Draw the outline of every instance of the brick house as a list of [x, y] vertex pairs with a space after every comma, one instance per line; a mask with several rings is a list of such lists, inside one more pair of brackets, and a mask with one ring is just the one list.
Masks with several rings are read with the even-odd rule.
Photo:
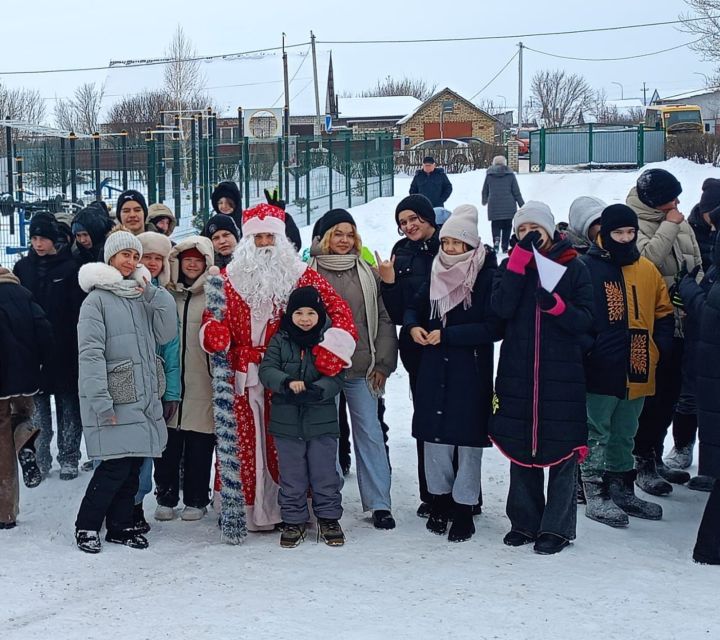
[[495, 142], [503, 127], [500, 121], [450, 89], [446, 87], [429, 98], [414, 111], [403, 118], [397, 124], [406, 147], [414, 145], [428, 139], [445, 138], [475, 137], [490, 143]]

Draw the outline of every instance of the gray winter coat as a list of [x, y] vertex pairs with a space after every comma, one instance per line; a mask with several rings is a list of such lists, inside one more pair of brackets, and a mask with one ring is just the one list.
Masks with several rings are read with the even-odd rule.
[[487, 170], [482, 192], [482, 204], [488, 207], [488, 221], [512, 219], [517, 211], [517, 206], [522, 207], [524, 203], [515, 174], [510, 168], [504, 165], [491, 165]]
[[[142, 296], [132, 298], [122, 297], [110, 290], [98, 288], [98, 284], [112, 288], [122, 282], [122, 275], [114, 268], [101, 263], [90, 263], [82, 267], [79, 274], [80, 286], [89, 294], [81, 306], [78, 330], [79, 354], [79, 396], [82, 422], [88, 457], [103, 460], [125, 457], [160, 457], [167, 441], [167, 429], [162, 416], [161, 391], [158, 369], [163, 370], [156, 354], [156, 347], [172, 340], [177, 334], [177, 310], [172, 296], [165, 290], [148, 283]], [[134, 277], [141, 281], [143, 274], [149, 280], [149, 272], [141, 266]], [[116, 425], [111, 422], [115, 415]]]

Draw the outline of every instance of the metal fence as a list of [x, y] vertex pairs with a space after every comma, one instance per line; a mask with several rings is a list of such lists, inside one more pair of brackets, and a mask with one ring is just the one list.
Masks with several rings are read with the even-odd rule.
[[665, 132], [661, 130], [645, 130], [642, 125], [635, 127], [615, 126], [585, 125], [532, 131], [530, 135], [530, 170], [537, 172], [559, 167], [565, 168], [570, 167], [590, 169], [634, 166], [639, 167], [649, 162], [661, 161], [665, 159]]
[[126, 133], [107, 133], [88, 136], [39, 134], [7, 125], [1, 138], [0, 177], [0, 264], [13, 263], [16, 253], [27, 249], [26, 226], [33, 213], [42, 210], [71, 214], [94, 200], [105, 200], [112, 208], [118, 194], [129, 187], [146, 194], [148, 204], [161, 202], [172, 208], [179, 221], [179, 235], [201, 227], [211, 214], [211, 194], [216, 184], [223, 180], [235, 180], [240, 188], [242, 209], [265, 200], [264, 189], [277, 190], [300, 225], [309, 224], [331, 208], [356, 206], [378, 197], [394, 195], [393, 137], [389, 134], [335, 137], [243, 138], [237, 144], [219, 144], [212, 117], [203, 115], [192, 119], [188, 125], [161, 129], [134, 136]]

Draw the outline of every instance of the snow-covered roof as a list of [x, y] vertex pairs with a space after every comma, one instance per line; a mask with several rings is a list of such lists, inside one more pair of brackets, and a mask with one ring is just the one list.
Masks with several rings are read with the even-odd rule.
[[660, 101], [670, 101], [683, 100], [705, 95], [711, 94], [715, 93], [720, 92], [720, 87], [712, 87], [710, 88], [706, 88], [689, 91], [682, 93], [675, 94], [670, 96], [662, 97]]
[[644, 108], [643, 102], [638, 98], [627, 98], [629, 99], [615, 100], [607, 100], [606, 103], [607, 107], [616, 108], [620, 111], [638, 108]]
[[412, 96], [382, 96], [383, 97], [338, 98], [339, 118], [346, 119], [396, 117], [400, 118], [416, 110], [423, 102]]

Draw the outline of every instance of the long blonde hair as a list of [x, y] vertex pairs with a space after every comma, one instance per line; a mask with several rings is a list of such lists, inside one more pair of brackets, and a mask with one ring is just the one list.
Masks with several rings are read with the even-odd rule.
[[[330, 254], [330, 240], [334, 232], [340, 225], [345, 223], [339, 223], [330, 228], [321, 239], [320, 244], [321, 249], [324, 254]], [[355, 225], [351, 224], [354, 236], [354, 248], [358, 255], [360, 255], [362, 250], [362, 240]]]

